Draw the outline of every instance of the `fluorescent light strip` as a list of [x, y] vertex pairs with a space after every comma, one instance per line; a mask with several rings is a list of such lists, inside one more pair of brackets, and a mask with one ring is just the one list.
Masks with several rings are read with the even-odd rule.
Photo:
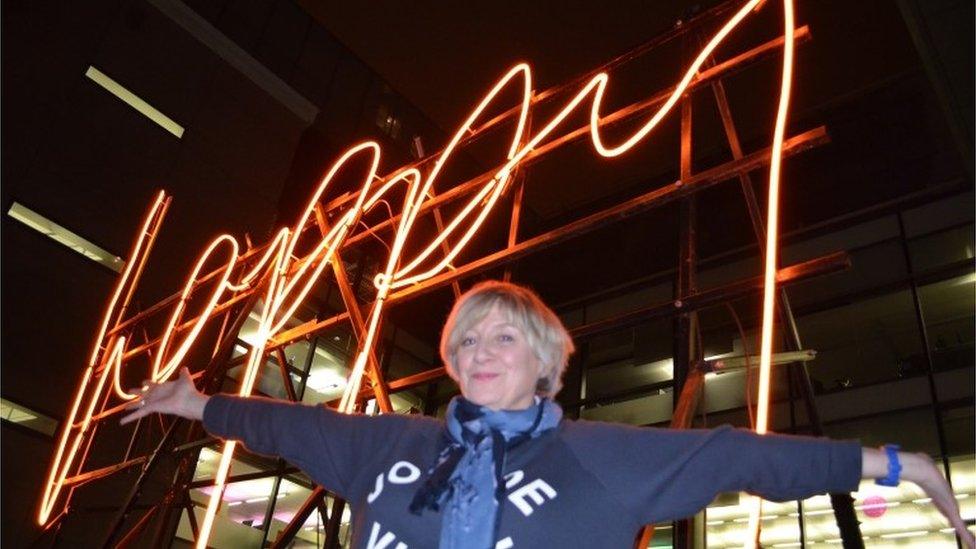
[[[834, 509], [819, 509], [821, 510], [804, 511], [804, 516], [814, 516], [832, 514]], [[795, 518], [799, 517], [799, 513], [794, 512], [789, 514], [789, 516]]]
[[8, 215], [24, 224], [90, 259], [99, 263], [116, 272], [122, 272], [125, 263], [123, 259], [105, 250], [64, 227], [59, 225], [15, 201], [8, 211]]
[[[760, 518], [760, 520], [771, 520], [776, 519], [780, 517], [777, 513], [772, 515], [765, 515]], [[733, 520], [734, 523], [748, 523], [750, 519], [747, 517], [743, 517], [734, 519]]]
[[886, 534], [882, 534], [880, 537], [884, 539], [895, 539], [900, 538], [915, 537], [925, 535], [931, 533], [927, 530], [920, 530], [918, 531], [912, 531], [896, 533]]
[[176, 137], [181, 138], [184, 132], [184, 128], [173, 120], [159, 111], [129, 90], [94, 67], [90, 65], [86, 71], [85, 76], [128, 105], [145, 116]]
[[54, 436], [57, 430], [58, 423], [53, 419], [33, 410], [9, 401], [5, 399], [0, 398], [0, 419], [23, 426], [44, 434], [48, 436]]

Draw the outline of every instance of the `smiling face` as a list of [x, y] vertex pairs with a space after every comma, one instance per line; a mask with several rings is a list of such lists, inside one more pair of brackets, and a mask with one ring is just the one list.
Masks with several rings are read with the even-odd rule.
[[541, 362], [531, 347], [526, 336], [497, 306], [493, 306], [487, 315], [463, 333], [454, 355], [455, 372], [462, 393], [470, 402], [496, 410], [517, 410], [527, 408], [533, 404], [538, 380], [543, 375]]

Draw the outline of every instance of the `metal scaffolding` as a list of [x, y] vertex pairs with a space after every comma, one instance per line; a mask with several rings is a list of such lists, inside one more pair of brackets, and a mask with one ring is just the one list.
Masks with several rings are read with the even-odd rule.
[[[698, 193], [726, 181], [738, 181], [761, 249], [766, 229], [749, 174], [770, 164], [771, 148], [743, 151], [722, 80], [780, 52], [785, 40], [780, 36], [723, 60], [710, 59], [688, 87], [680, 103], [680, 179], [533, 237], [520, 238], [519, 228], [527, 166], [544, 159], [550, 153], [588, 135], [588, 127], [576, 128], [537, 147], [526, 157], [509, 191], [512, 200], [507, 245], [411, 286], [389, 293], [388, 304], [402, 303], [451, 284], [457, 296], [461, 280], [503, 266], [508, 278], [512, 262], [604, 227], [677, 201], [680, 206], [679, 254], [673, 299], [573, 328], [573, 337], [587, 337], [628, 327], [652, 318], [673, 318], [674, 394], [678, 396], [671, 425], [676, 428], [690, 428], [701, 393], [705, 372], [696, 316], [699, 310], [756, 293], [762, 289], [762, 278], [746, 279], [705, 291], [696, 284]], [[138, 422], [123, 458], [113, 465], [84, 471], [85, 459], [63, 480], [70, 493], [78, 487], [126, 470], [138, 469], [138, 475], [107, 528], [104, 547], [169, 546], [184, 510], [195, 535], [199, 532], [189, 491], [206, 486], [208, 481], [193, 481], [193, 470], [201, 449], [214, 442], [198, 425], [178, 419], [164, 419], [162, 434], [149, 454], [131, 457], [131, 449], [160, 426], [148, 420]], [[310, 339], [338, 326], [348, 326], [360, 344], [366, 330], [365, 304], [360, 302], [342, 257], [374, 235], [389, 235], [400, 217], [395, 214], [348, 238], [331, 260], [335, 284], [346, 311], [323, 318], [314, 318], [273, 335], [266, 348], [266, 357], [276, 362], [289, 401], [301, 401], [309, 368], [294, 368], [282, 351], [293, 342]], [[198, 385], [207, 393], [219, 392], [229, 369], [242, 364], [246, 357], [232, 357], [239, 330], [263, 292], [259, 282], [218, 303], [210, 317], [222, 327], [208, 366], [194, 374]], [[696, 41], [703, 29], [740, 4], [730, 1], [704, 12], [627, 53], [571, 81], [532, 95], [532, 106], [545, 104], [600, 72], [609, 72], [673, 40]], [[710, 91], [716, 102], [731, 160], [698, 172], [693, 170], [693, 94]], [[325, 547], [338, 547], [340, 520], [345, 503], [318, 485], [275, 540], [268, 539], [275, 498], [270, 500], [263, 526], [263, 539], [274, 547], [287, 547], [313, 512], [319, 512], [326, 526]], [[389, 395], [436, 381], [446, 375], [442, 366], [397, 379], [386, 379], [378, 351], [369, 348], [366, 373], [370, 384], [359, 392], [359, 403], [374, 397], [382, 413], [393, 412]], [[424, 201], [419, 215], [431, 215], [439, 230], [444, 227], [440, 208], [470, 197], [498, 171], [493, 169]], [[783, 286], [848, 267], [848, 255], [840, 252], [780, 269], [776, 280]], [[863, 547], [850, 495], [833, 495], [832, 500], [845, 547]], [[180, 300], [178, 292], [118, 324], [107, 337], [145, 333], [145, 325]], [[823, 433], [808, 372], [803, 362], [787, 366], [807, 411], [814, 435]], [[784, 158], [829, 142], [828, 132], [822, 125], [787, 137], [783, 145]], [[604, 126], [634, 118], [663, 103], [674, 89], [664, 89], [603, 118]], [[168, 491], [160, 500], [144, 502], [143, 487], [166, 459], [176, 470]], [[788, 351], [803, 349], [785, 290], [779, 290], [778, 313]], [[357, 195], [349, 194], [315, 206], [316, 226], [324, 237], [330, 230], [330, 219], [354, 203]], [[117, 417], [124, 406], [111, 403], [107, 393], [91, 420], [95, 426], [86, 437], [85, 448], [91, 448], [101, 423]], [[519, 110], [514, 107], [474, 129], [460, 145], [472, 143], [515, 117]], [[227, 482], [273, 477], [276, 492], [283, 478], [298, 471], [279, 461], [272, 470], [229, 477]], [[123, 362], [151, 353], [160, 343], [160, 338], [147, 338], [123, 352]], [[45, 535], [56, 546], [58, 529], [75, 511], [69, 507], [49, 523]], [[694, 547], [692, 529], [681, 524], [675, 531], [675, 547]], [[244, 253], [235, 269], [248, 268], [267, 250], [269, 243]], [[806, 26], [795, 29], [794, 38], [799, 45], [811, 39]], [[637, 537], [638, 547], [646, 547], [654, 530], [647, 528]], [[187, 332], [199, 318], [181, 321], [174, 333]], [[439, 152], [408, 167], [427, 169]], [[219, 275], [216, 270], [196, 282], [198, 288]], [[303, 380], [297, 388], [293, 383], [292, 372]], [[108, 364], [102, 364], [94, 373], [104, 375]], [[575, 405], [588, 404], [581, 396]]]

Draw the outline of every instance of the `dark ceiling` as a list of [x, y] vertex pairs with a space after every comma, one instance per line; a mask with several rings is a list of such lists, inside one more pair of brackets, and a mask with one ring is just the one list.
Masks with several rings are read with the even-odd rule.
[[606, 2], [573, 1], [569, 2], [430, 2], [423, 5], [386, 0], [364, 4], [299, 0], [303, 8], [445, 130], [453, 130], [491, 83], [517, 62], [526, 61], [533, 66], [539, 90], [561, 83], [600, 65], [617, 55], [667, 30], [693, 6], [701, 6], [703, 2], [630, 0]]

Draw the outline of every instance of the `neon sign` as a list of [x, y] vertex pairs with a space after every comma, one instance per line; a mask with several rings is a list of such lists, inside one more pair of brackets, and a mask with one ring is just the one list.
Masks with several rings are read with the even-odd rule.
[[[590, 100], [588, 132], [596, 153], [608, 158], [619, 156], [641, 142], [667, 116], [699, 74], [699, 70], [725, 37], [763, 1], [749, 0], [731, 16], [702, 49], [666, 99], [643, 125], [618, 144], [607, 144], [600, 130], [611, 120], [601, 115], [601, 105], [610, 78], [604, 71], [592, 77], [533, 135], [527, 127], [533, 100], [531, 69], [524, 62], [513, 67], [492, 86], [439, 154], [426, 175], [415, 167], [404, 167], [383, 178], [378, 176], [381, 149], [376, 142], [362, 142], [346, 150], [326, 173], [294, 226], [281, 229], [254, 261], [255, 253], [241, 254], [238, 240], [225, 233], [206, 245], [187, 278], [163, 332], [151, 365], [150, 378], [157, 383], [169, 379], [180, 365], [210, 317], [224, 308], [221, 299], [245, 290], [263, 292], [255, 346], [249, 352], [241, 379], [239, 395], [251, 395], [268, 343], [282, 330], [360, 222], [395, 186], [406, 186], [402, 209], [384, 270], [373, 279], [377, 294], [366, 318], [348, 382], [339, 406], [341, 412], [352, 412], [384, 311], [384, 305], [392, 290], [418, 284], [443, 272], [474, 237], [521, 165], [550, 143], [554, 130], [586, 101]], [[46, 525], [65, 489], [68, 472], [84, 463], [87, 447], [78, 460], [82, 444], [92, 437], [95, 408], [108, 400], [107, 381], [111, 377], [114, 394], [125, 402], [139, 397], [120, 387], [120, 373], [128, 354], [122, 314], [133, 293], [170, 199], [161, 191], [152, 204], [130, 254], [130, 260], [110, 300], [54, 455], [36, 520]], [[420, 214], [431, 201], [433, 186], [452, 155], [500, 93], [514, 86], [522, 91], [515, 128], [502, 165], [486, 179], [449, 223], [413, 257], [404, 257], [404, 250]], [[779, 177], [791, 80], [794, 32], [791, 0], [784, 0], [784, 61], [770, 165], [759, 414], [758, 430], [765, 433], [768, 410], [769, 372], [772, 335], [772, 303], [775, 284], [777, 212]], [[364, 158], [369, 166], [350, 204], [330, 227], [321, 216], [320, 203], [343, 167]], [[237, 442], [228, 440], [224, 445], [204, 519], [201, 524], [196, 547], [206, 547]], [[185, 304], [206, 279], [210, 292], [200, 315], [184, 325]], [[322, 237], [301, 259], [295, 256], [300, 237], [317, 226]], [[219, 261], [222, 267], [204, 276], [204, 267]], [[121, 408], [98, 414], [100, 420]], [[245, 257], [254, 263], [245, 269]]]

